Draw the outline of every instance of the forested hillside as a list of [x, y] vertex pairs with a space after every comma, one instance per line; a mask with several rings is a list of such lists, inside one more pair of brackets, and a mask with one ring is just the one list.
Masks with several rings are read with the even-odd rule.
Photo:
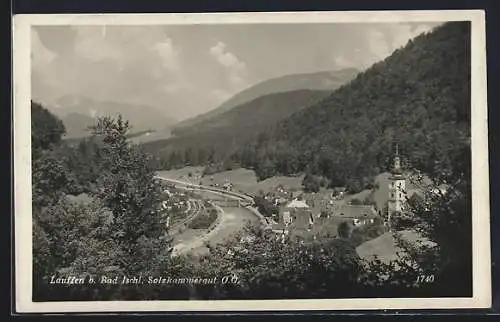
[[326, 90], [331, 91], [352, 80], [359, 71], [352, 68], [342, 70], [301, 74], [296, 74], [288, 75], [268, 80], [257, 84], [246, 89], [232, 97], [217, 108], [206, 113], [184, 121], [174, 125], [173, 134], [178, 135], [183, 135], [196, 128], [199, 124], [212, 119], [238, 106], [249, 102], [257, 98], [271, 94], [301, 90]]
[[266, 130], [277, 122], [286, 118], [296, 112], [313, 105], [331, 93], [327, 91], [298, 90], [296, 91], [272, 94], [267, 95], [236, 107], [227, 112], [198, 124], [183, 136], [149, 143], [143, 145], [146, 150], [155, 154], [159, 160], [156, 165], [159, 169], [187, 163], [192, 164], [201, 164], [223, 160], [231, 155], [239, 147], [247, 141], [255, 137], [255, 134]]
[[355, 79], [312, 107], [298, 112], [275, 126], [272, 130], [262, 132], [257, 139], [241, 146], [237, 158], [243, 166], [255, 168], [261, 179], [280, 173], [285, 174], [305, 171], [326, 176], [332, 185], [347, 185], [351, 191], [358, 191], [371, 183], [373, 176], [387, 169], [389, 159], [397, 142], [406, 163], [433, 175], [446, 175], [458, 165], [457, 161], [468, 157], [470, 153], [467, 146], [470, 129], [470, 26], [468, 22], [450, 22], [439, 27], [432, 32], [418, 36], [401, 49], [395, 51], [391, 56], [358, 75]]

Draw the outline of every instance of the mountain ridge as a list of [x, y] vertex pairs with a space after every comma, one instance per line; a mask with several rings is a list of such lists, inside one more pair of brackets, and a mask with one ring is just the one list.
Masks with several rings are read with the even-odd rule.
[[360, 71], [354, 68], [348, 68], [335, 71], [325, 71], [285, 75], [266, 80], [253, 85], [239, 92], [213, 110], [207, 112], [193, 117], [173, 125], [173, 133], [176, 135], [181, 135], [183, 129], [195, 125], [224, 113], [240, 105], [251, 101], [262, 96], [275, 93], [281, 93], [304, 89], [315, 90], [334, 90], [339, 86], [354, 78], [354, 76]]
[[206, 152], [210, 149], [214, 154], [252, 138], [254, 134], [267, 128], [276, 122], [312, 105], [329, 95], [331, 91], [307, 90], [297, 90], [288, 92], [268, 94], [238, 106], [212, 119], [200, 123], [195, 130], [185, 133], [185, 135], [143, 144], [144, 148], [157, 155], [164, 155], [183, 148], [202, 150]]

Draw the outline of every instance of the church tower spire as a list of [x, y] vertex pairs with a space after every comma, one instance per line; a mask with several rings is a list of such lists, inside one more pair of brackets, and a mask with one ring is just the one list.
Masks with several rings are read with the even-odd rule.
[[394, 157], [393, 161], [393, 165], [389, 179], [389, 185], [388, 208], [388, 223], [390, 228], [392, 218], [399, 213], [403, 212], [403, 205], [406, 198], [405, 186], [406, 180], [403, 170], [401, 166], [399, 151], [399, 146], [397, 143]]

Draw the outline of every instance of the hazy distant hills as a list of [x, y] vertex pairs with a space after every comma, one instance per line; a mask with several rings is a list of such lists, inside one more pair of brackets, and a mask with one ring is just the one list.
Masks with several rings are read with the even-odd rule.
[[67, 132], [65, 136], [68, 138], [77, 138], [84, 137], [89, 135], [88, 127], [95, 124], [95, 118], [88, 115], [71, 112], [65, 116], [61, 116], [61, 119], [65, 127]]
[[100, 116], [114, 116], [120, 113], [132, 125], [132, 132], [139, 132], [148, 130], [163, 131], [168, 130], [175, 121], [165, 113], [159, 109], [148, 105], [139, 105], [117, 102], [103, 101], [81, 96], [73, 95], [69, 95], [60, 98], [52, 104], [48, 104], [47, 108], [62, 120], [66, 128], [67, 133], [65, 137], [70, 138], [82, 137], [88, 135], [86, 128], [90, 125], [94, 124], [96, 118]]
[[352, 68], [335, 71], [329, 71], [310, 73], [288, 75], [268, 80], [257, 84], [237, 94], [221, 105], [217, 108], [208, 112], [181, 122], [173, 126], [173, 134], [178, 135], [182, 135], [190, 131], [190, 127], [197, 125], [216, 116], [228, 111], [235, 107], [253, 100], [259, 97], [274, 93], [287, 92], [298, 90], [327, 90], [332, 91], [345, 84], [354, 78], [359, 71]]
[[169, 151], [174, 151], [178, 149], [190, 148], [211, 150], [216, 153], [221, 151], [228, 152], [233, 147], [237, 147], [260, 131], [264, 131], [277, 122], [284, 119], [301, 110], [308, 108], [329, 95], [331, 91], [307, 90], [298, 90], [287, 92], [269, 94], [240, 105], [224, 113], [202, 121], [181, 136], [176, 137], [166, 140], [151, 142], [144, 145], [150, 152]]

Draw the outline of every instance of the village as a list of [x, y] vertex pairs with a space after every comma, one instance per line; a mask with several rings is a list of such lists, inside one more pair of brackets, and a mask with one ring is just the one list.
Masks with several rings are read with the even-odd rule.
[[[396, 149], [391, 172], [377, 177], [378, 182], [373, 188], [354, 195], [347, 192], [345, 187], [323, 188], [318, 192], [306, 192], [295, 184], [288, 180], [276, 181], [274, 185], [260, 186], [258, 190], [237, 180], [232, 182], [230, 174], [202, 176], [201, 171], [191, 169], [177, 178], [188, 183], [231, 193], [239, 193], [252, 196], [254, 203], [248, 207], [242, 207], [239, 203], [231, 204], [223, 194], [215, 195], [206, 192], [181, 190], [172, 185], [164, 192], [170, 197], [164, 203], [171, 227], [178, 228], [197, 217], [205, 201], [226, 202], [223, 206], [224, 211], [234, 212], [237, 206], [241, 211], [260, 218], [260, 224], [263, 229], [272, 232], [280, 242], [290, 239], [298, 240], [303, 243], [340, 238], [348, 238], [354, 236], [355, 244], [360, 244], [390, 231], [391, 227], [391, 218], [402, 212], [409, 197], [418, 192], [408, 181], [401, 166], [400, 157]], [[233, 235], [239, 227], [230, 225], [222, 229], [232, 230]]]

